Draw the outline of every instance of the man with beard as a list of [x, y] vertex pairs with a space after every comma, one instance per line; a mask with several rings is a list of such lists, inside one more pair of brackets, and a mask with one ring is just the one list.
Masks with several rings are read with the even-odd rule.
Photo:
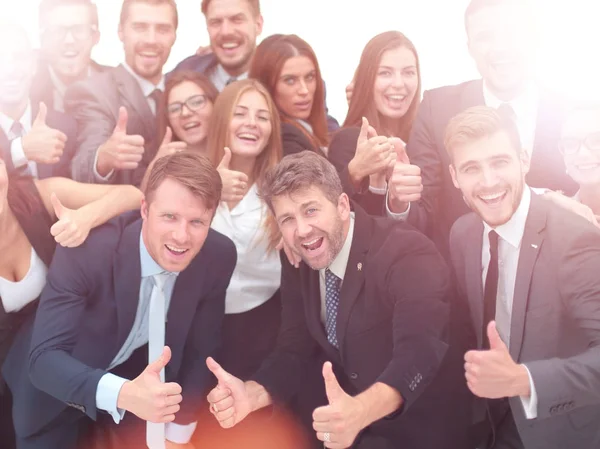
[[100, 34], [98, 30], [98, 17], [97, 6], [90, 0], [43, 0], [39, 7], [39, 18], [41, 50], [37, 71], [32, 88], [32, 99], [36, 102], [43, 101], [51, 109], [64, 112], [64, 97], [68, 87], [78, 81], [84, 80], [95, 74], [103, 72], [109, 67], [98, 64], [91, 59], [92, 49], [99, 43]]
[[535, 84], [533, 70], [535, 63], [534, 20], [526, 3], [520, 0], [472, 0], [465, 13], [465, 24], [469, 51], [482, 78], [457, 85], [443, 87], [425, 92], [407, 146], [407, 151], [411, 164], [420, 167], [423, 188], [420, 200], [409, 203], [397, 200], [414, 185], [415, 177], [399, 173], [393, 175], [389, 183], [388, 214], [394, 218], [407, 220], [430, 236], [442, 253], [447, 255], [449, 230], [456, 219], [469, 211], [459, 191], [454, 188], [447, 168], [450, 162], [443, 142], [446, 125], [453, 116], [472, 106], [483, 105], [503, 110], [516, 121], [521, 139], [531, 158], [531, 169], [526, 178], [528, 185], [573, 193], [576, 185], [566, 174], [564, 164], [558, 148], [563, 111], [561, 101], [553, 95], [538, 88]]
[[68, 89], [65, 101], [67, 111], [77, 119], [79, 148], [72, 165], [74, 179], [83, 182], [140, 184], [146, 169], [156, 153], [161, 142], [156, 117], [161, 117], [162, 95], [164, 88], [164, 77], [162, 71], [175, 41], [178, 22], [177, 8], [174, 0], [125, 0], [122, 5], [119, 27], [119, 37], [124, 44], [125, 62], [85, 81], [74, 85]]
[[[281, 331], [275, 349], [251, 380], [244, 382], [228, 373], [212, 358], [206, 362], [219, 381], [208, 397], [212, 413], [224, 428], [235, 426], [250, 413], [273, 403], [290, 399], [304, 381], [305, 367], [316, 351], [325, 361], [322, 371], [327, 402], [313, 412], [313, 425], [317, 437], [328, 448], [396, 449], [402, 447], [417, 449], [463, 448], [469, 405], [462, 375], [462, 355], [450, 343], [448, 324], [450, 292], [450, 275], [444, 260], [427, 238], [404, 224], [370, 216], [356, 206], [352, 207], [334, 167], [325, 159], [313, 152], [307, 151], [286, 157], [266, 175], [261, 192], [273, 215], [285, 242], [303, 258], [297, 270], [283, 257], [281, 292], [283, 306]], [[449, 407], [440, 407], [442, 403], [453, 404]]]
[[451, 120], [447, 128], [445, 143], [451, 161], [450, 172], [453, 182], [473, 212], [458, 219], [451, 231], [450, 250], [460, 291], [469, 303], [469, 316], [476, 331], [477, 349], [465, 354], [466, 381], [473, 394], [480, 398], [475, 407], [474, 421], [483, 432], [479, 447], [485, 449], [551, 449], [600, 447], [600, 284], [597, 272], [600, 261], [600, 231], [586, 220], [531, 192], [525, 181], [529, 166], [529, 152], [521, 145], [518, 128], [514, 121], [491, 108], [481, 106], [468, 109]]

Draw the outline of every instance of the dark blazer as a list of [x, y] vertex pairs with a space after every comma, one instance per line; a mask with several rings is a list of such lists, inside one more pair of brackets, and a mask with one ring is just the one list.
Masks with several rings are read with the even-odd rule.
[[[54, 164], [45, 164], [37, 163], [38, 173], [39, 180], [40, 179], [56, 176], [71, 178], [71, 163], [77, 151], [77, 124], [73, 118], [63, 113], [48, 108], [46, 124], [50, 127], [58, 130], [64, 133], [67, 137], [67, 141], [62, 155], [58, 163]], [[6, 164], [7, 170], [9, 174], [18, 171], [13, 164], [10, 149], [11, 143], [5, 133], [0, 129], [0, 150], [2, 153], [2, 157]], [[32, 102], [32, 120], [35, 120], [39, 110], [39, 103]]]
[[154, 157], [160, 144], [160, 139], [156, 124], [156, 120], [138, 83], [123, 66], [120, 65], [93, 76], [83, 82], [77, 83], [68, 89], [65, 99], [66, 111], [78, 121], [78, 150], [72, 162], [73, 179], [81, 182], [96, 183], [100, 182], [94, 175], [94, 163], [98, 147], [107, 141], [112, 134], [117, 122], [120, 106], [126, 107], [128, 114], [127, 133], [142, 135], [145, 140], [145, 152], [137, 170], [117, 171], [108, 182], [115, 184], [128, 184], [139, 185], [148, 166]]
[[[510, 406], [521, 438], [526, 449], [600, 448], [600, 314], [600, 279], [597, 274], [600, 263], [600, 231], [582, 218], [569, 212], [533, 193], [520, 251], [513, 303], [509, 349], [513, 360], [526, 365], [532, 376], [538, 398], [538, 415], [536, 419], [526, 420], [520, 398], [509, 398]], [[453, 227], [450, 238], [450, 249], [459, 285], [469, 304], [471, 318], [480, 349], [486, 336], [482, 336], [483, 320], [482, 248], [484, 226], [479, 217], [472, 213], [460, 218]], [[484, 400], [478, 399], [474, 421], [483, 421], [485, 410]]]
[[[35, 322], [23, 326], [12, 347], [4, 367], [4, 374], [14, 400], [13, 416], [17, 435], [21, 439], [35, 435], [40, 447], [53, 447], [43, 445], [44, 432], [53, 430], [51, 423], [60, 422], [60, 417], [87, 416], [95, 421], [98, 413], [95, 396], [98, 383], [129, 334], [136, 314], [141, 276], [139, 242], [142, 223], [138, 213], [128, 213], [93, 231], [82, 246], [72, 249], [58, 248], [48, 274], [48, 282], [41, 298]], [[195, 421], [199, 409], [204, 403], [204, 391], [210, 384], [212, 378], [205, 364], [206, 357], [213, 354], [219, 342], [219, 334], [224, 311], [225, 292], [236, 262], [236, 253], [233, 242], [211, 229], [202, 249], [190, 265], [178, 275], [169, 309], [165, 343], [172, 348], [172, 358], [166, 369], [166, 380], [178, 382], [182, 386], [184, 398], [176, 422], [185, 424]], [[65, 426], [64, 432], [77, 432], [77, 425]]]
[[321, 306], [318, 272], [303, 263], [295, 270], [283, 256], [281, 293], [283, 306], [282, 327], [274, 353], [265, 362], [253, 378], [262, 385], [278, 400], [288, 400], [304, 380], [304, 369], [314, 351], [322, 352], [333, 363], [336, 374], [346, 392], [355, 396], [375, 383], [382, 382], [398, 390], [405, 401], [401, 411], [370, 426], [359, 438], [353, 447], [362, 448], [460, 449], [465, 447], [464, 440], [468, 421], [467, 402], [455, 401], [454, 396], [464, 383], [462, 376], [462, 354], [455, 354], [449, 347], [448, 321], [449, 317], [450, 279], [448, 269], [442, 257], [428, 239], [408, 225], [370, 216], [355, 206], [355, 227], [348, 263], [341, 290], [337, 324], [339, 351], [329, 344], [320, 316]]
[[[449, 231], [456, 219], [469, 211], [459, 190], [454, 187], [449, 172], [450, 161], [443, 142], [446, 126], [451, 118], [470, 107], [484, 105], [483, 86], [482, 80], [473, 80], [454, 86], [447, 86], [425, 92], [407, 146], [407, 152], [412, 164], [419, 166], [422, 172], [423, 191], [421, 201], [411, 204], [409, 222], [430, 236], [443, 254], [447, 255]], [[549, 93], [544, 93], [540, 101], [534, 146], [530, 172], [527, 176], [527, 182], [530, 186], [562, 190], [569, 194], [575, 193], [577, 186], [567, 175], [558, 147], [563, 111], [560, 101]]]
[[[41, 58], [38, 61], [37, 70], [32, 85], [30, 93], [31, 98], [35, 105], [43, 101], [49, 109], [55, 109], [54, 100], [54, 86], [50, 75], [48, 62]], [[90, 66], [93, 74], [101, 73], [110, 68], [92, 61]]]

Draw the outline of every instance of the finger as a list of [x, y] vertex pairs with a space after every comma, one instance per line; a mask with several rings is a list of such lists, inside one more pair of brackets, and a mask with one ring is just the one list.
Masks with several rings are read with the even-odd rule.
[[224, 427], [225, 429], [234, 427], [235, 423], [235, 421], [234, 417], [231, 417], [231, 418], [223, 420], [219, 420], [219, 423], [223, 429]]
[[332, 426], [330, 422], [329, 421], [323, 422], [325, 421], [313, 421], [313, 429], [317, 432], [325, 432], [330, 430]]
[[487, 327], [487, 333], [490, 344], [490, 349], [507, 350], [506, 346], [499, 334], [497, 330], [495, 321], [491, 321]]
[[169, 396], [174, 395], [174, 396], [183, 394], [182, 393], [182, 388], [179, 383], [173, 382], [163, 383], [161, 390], [161, 393], [166, 395]]
[[166, 423], [173, 422], [175, 419], [175, 415], [173, 414], [169, 414], [171, 415], [167, 415], [163, 416], [161, 420], [160, 419], [160, 423]]
[[144, 137], [140, 135], [126, 135], [125, 137], [124, 135], [122, 142], [126, 144], [143, 148], [145, 143]]
[[357, 142], [359, 144], [360, 144], [368, 140], [369, 123], [366, 117], [362, 117], [362, 122], [359, 135]]
[[323, 406], [319, 407], [314, 410], [312, 415], [313, 423], [329, 423], [332, 417], [332, 410], [331, 406], [327, 405], [328, 406]]
[[229, 169], [229, 167], [231, 159], [231, 151], [228, 147], [224, 147], [224, 155], [221, 161], [218, 166], [218, 168], [227, 169]]
[[119, 109], [118, 117], [116, 126], [114, 130], [114, 132], [119, 132], [125, 134], [126, 134], [127, 130], [128, 115], [127, 110], [125, 107], [121, 106]]
[[144, 148], [143, 146], [135, 145], [123, 142], [118, 145], [118, 150], [119, 156], [134, 155], [139, 156], [143, 156], [144, 152]]
[[40, 102], [39, 106], [39, 110], [34, 121], [33, 125], [44, 125], [46, 124], [47, 112], [47, 107], [44, 102]]
[[221, 367], [221, 365], [216, 362], [212, 357], [208, 357], [206, 362], [209, 369], [215, 376], [219, 382], [223, 385], [227, 385], [227, 383], [234, 377]]
[[65, 208], [64, 207], [60, 201], [55, 193], [56, 192], [52, 192], [50, 197], [54, 212], [56, 217], [60, 220], [64, 213], [65, 214], [67, 209]]
[[209, 403], [214, 404], [218, 403], [224, 400], [229, 397], [231, 397], [231, 393], [229, 389], [216, 387], [216, 388], [212, 389], [210, 393], [208, 394], [207, 399]]
[[215, 406], [217, 411], [223, 411], [234, 407], [235, 401], [232, 395], [230, 394], [223, 399], [218, 401], [215, 401], [212, 403], [214, 408]]
[[323, 366], [323, 372], [322, 372], [325, 383], [326, 394], [330, 404], [331, 404], [343, 398], [346, 394], [340, 385], [333, 371], [331, 362], [325, 362]]
[[229, 408], [216, 412], [215, 413], [213, 409], [213, 414], [217, 419], [219, 421], [226, 421], [234, 417], [235, 413], [235, 408], [231, 407], [230, 407]]
[[167, 145], [167, 148], [177, 151], [182, 151], [187, 149], [187, 143], [182, 141], [175, 141], [177, 142], [172, 142]]
[[485, 351], [481, 351], [471, 350], [466, 353], [464, 358], [465, 362], [474, 364], [479, 362], [481, 358], [481, 353]]
[[180, 411], [180, 406], [179, 404], [175, 404], [173, 405], [169, 405], [166, 407], [165, 407], [163, 411], [164, 415], [173, 415]]
[[148, 365], [145, 371], [148, 371], [153, 373], [160, 374], [161, 370], [166, 367], [169, 362], [171, 358], [171, 351], [169, 347], [165, 346], [162, 353], [157, 360], [153, 362]]
[[56, 130], [55, 137], [55, 138], [59, 140], [60, 143], [62, 143], [62, 147], [64, 148], [64, 144], [68, 141], [68, 136], [64, 133], [60, 131]]
[[161, 146], [166, 145], [172, 142], [172, 131], [170, 127], [168, 125], [166, 128], [166, 131], [162, 141]]
[[279, 242], [276, 247], [276, 250], [281, 251], [283, 248], [284, 250], [284, 242], [283, 238], [284, 237], [280, 238]]
[[79, 238], [79, 234], [76, 229], [69, 225], [65, 230], [55, 237], [55, 241], [62, 246], [69, 247], [69, 244], [73, 242]]

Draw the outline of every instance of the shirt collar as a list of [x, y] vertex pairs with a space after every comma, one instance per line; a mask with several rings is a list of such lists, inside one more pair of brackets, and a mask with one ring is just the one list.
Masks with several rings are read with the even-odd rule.
[[147, 249], [141, 232], [140, 233], [140, 251], [141, 273], [142, 278], [153, 276], [158, 274], [162, 274], [166, 273], [171, 274], [178, 274], [176, 273], [171, 273], [167, 272], [152, 258]]
[[258, 189], [255, 182], [249, 189], [248, 191], [240, 201], [233, 209], [229, 209], [229, 207], [225, 201], [221, 201], [218, 206], [221, 211], [230, 215], [233, 216], [243, 215], [245, 213], [256, 210], [262, 209], [264, 206], [264, 202], [260, 198], [258, 194]]
[[133, 70], [125, 61], [123, 63], [124, 68], [132, 75], [139, 85], [144, 95], [144, 97], [148, 97], [157, 89], [164, 92], [165, 84], [165, 79], [164, 74], [161, 79], [157, 85], [155, 85], [147, 79], [143, 78], [133, 71]]
[[487, 239], [489, 232], [493, 229], [503, 240], [508, 242], [512, 246], [517, 249], [520, 247], [524, 232], [531, 201], [531, 192], [530, 188], [526, 186], [523, 192], [519, 206], [508, 222], [495, 228], [490, 227], [487, 223], [484, 222], [484, 235]]
[[355, 220], [354, 214], [352, 211], [350, 218], [350, 222], [347, 236], [343, 245], [340, 251], [328, 267], [331, 272], [335, 275], [341, 280], [343, 280], [348, 262], [352, 243], [354, 230]]
[[[29, 101], [23, 114], [19, 120], [17, 120], [22, 126], [24, 130], [30, 130], [32, 123], [32, 114], [31, 103]], [[0, 112], [0, 127], [6, 136], [8, 136], [15, 120], [8, 116], [2, 112]]]
[[226, 85], [229, 80], [229, 79], [233, 78], [237, 81], [238, 80], [242, 80], [247, 79], [248, 75], [248, 72], [245, 72], [237, 76], [233, 76], [229, 74], [221, 64], [217, 64], [216, 68], [215, 69], [216, 73], [215, 73], [218, 78], [222, 80], [223, 80], [223, 84]]
[[[58, 76], [51, 66], [49, 64], [48, 68], [49, 74], [52, 84], [61, 97], [64, 97], [68, 87]], [[91, 65], [88, 69], [87, 74], [88, 77], [92, 76], [93, 72]]]
[[532, 82], [525, 88], [521, 94], [510, 101], [503, 101], [496, 97], [487, 86], [485, 80], [483, 82], [483, 93], [485, 105], [492, 108], [496, 109], [503, 104], [509, 104], [513, 109], [518, 119], [534, 116], [535, 117], [539, 101], [539, 88]]

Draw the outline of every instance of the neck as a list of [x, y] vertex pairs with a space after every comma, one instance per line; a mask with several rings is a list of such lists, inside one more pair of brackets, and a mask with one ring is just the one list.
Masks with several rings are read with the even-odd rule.
[[594, 184], [581, 185], [579, 194], [579, 198], [581, 202], [591, 208], [595, 215], [600, 215], [600, 183]]
[[233, 77], [237, 77], [246, 72], [249, 70], [250, 63], [246, 63], [245, 65], [239, 67], [233, 68], [227, 68], [224, 66], [222, 66], [225, 72], [229, 75]]
[[77, 82], [86, 80], [88, 78], [89, 70], [89, 66], [88, 66], [78, 74], [70, 76], [62, 74], [57, 71], [53, 69], [54, 74], [65, 86], [69, 86]]
[[254, 181], [254, 170], [256, 162], [256, 157], [247, 157], [232, 155], [230, 166], [230, 170], [241, 172], [247, 175], [249, 180], [248, 187], [252, 185]]
[[4, 204], [0, 208], [1, 213], [0, 214], [0, 234], [3, 238], [0, 241], [0, 247], [8, 246], [13, 240], [14, 232], [19, 226], [18, 221], [9, 206], [7, 200], [4, 200]]
[[15, 121], [20, 120], [23, 115], [24, 114], [29, 102], [28, 98], [17, 104], [3, 105], [2, 108], [2, 112], [7, 116]]
[[192, 145], [188, 145], [188, 150], [199, 154], [206, 155], [207, 150], [206, 145], [206, 139], [204, 139], [204, 140], [196, 144]]
[[495, 87], [491, 85], [486, 83], [487, 88], [495, 97], [504, 102], [508, 102], [512, 101], [520, 96], [525, 92], [528, 85], [528, 81], [524, 81], [511, 89], [501, 90], [496, 89]]

